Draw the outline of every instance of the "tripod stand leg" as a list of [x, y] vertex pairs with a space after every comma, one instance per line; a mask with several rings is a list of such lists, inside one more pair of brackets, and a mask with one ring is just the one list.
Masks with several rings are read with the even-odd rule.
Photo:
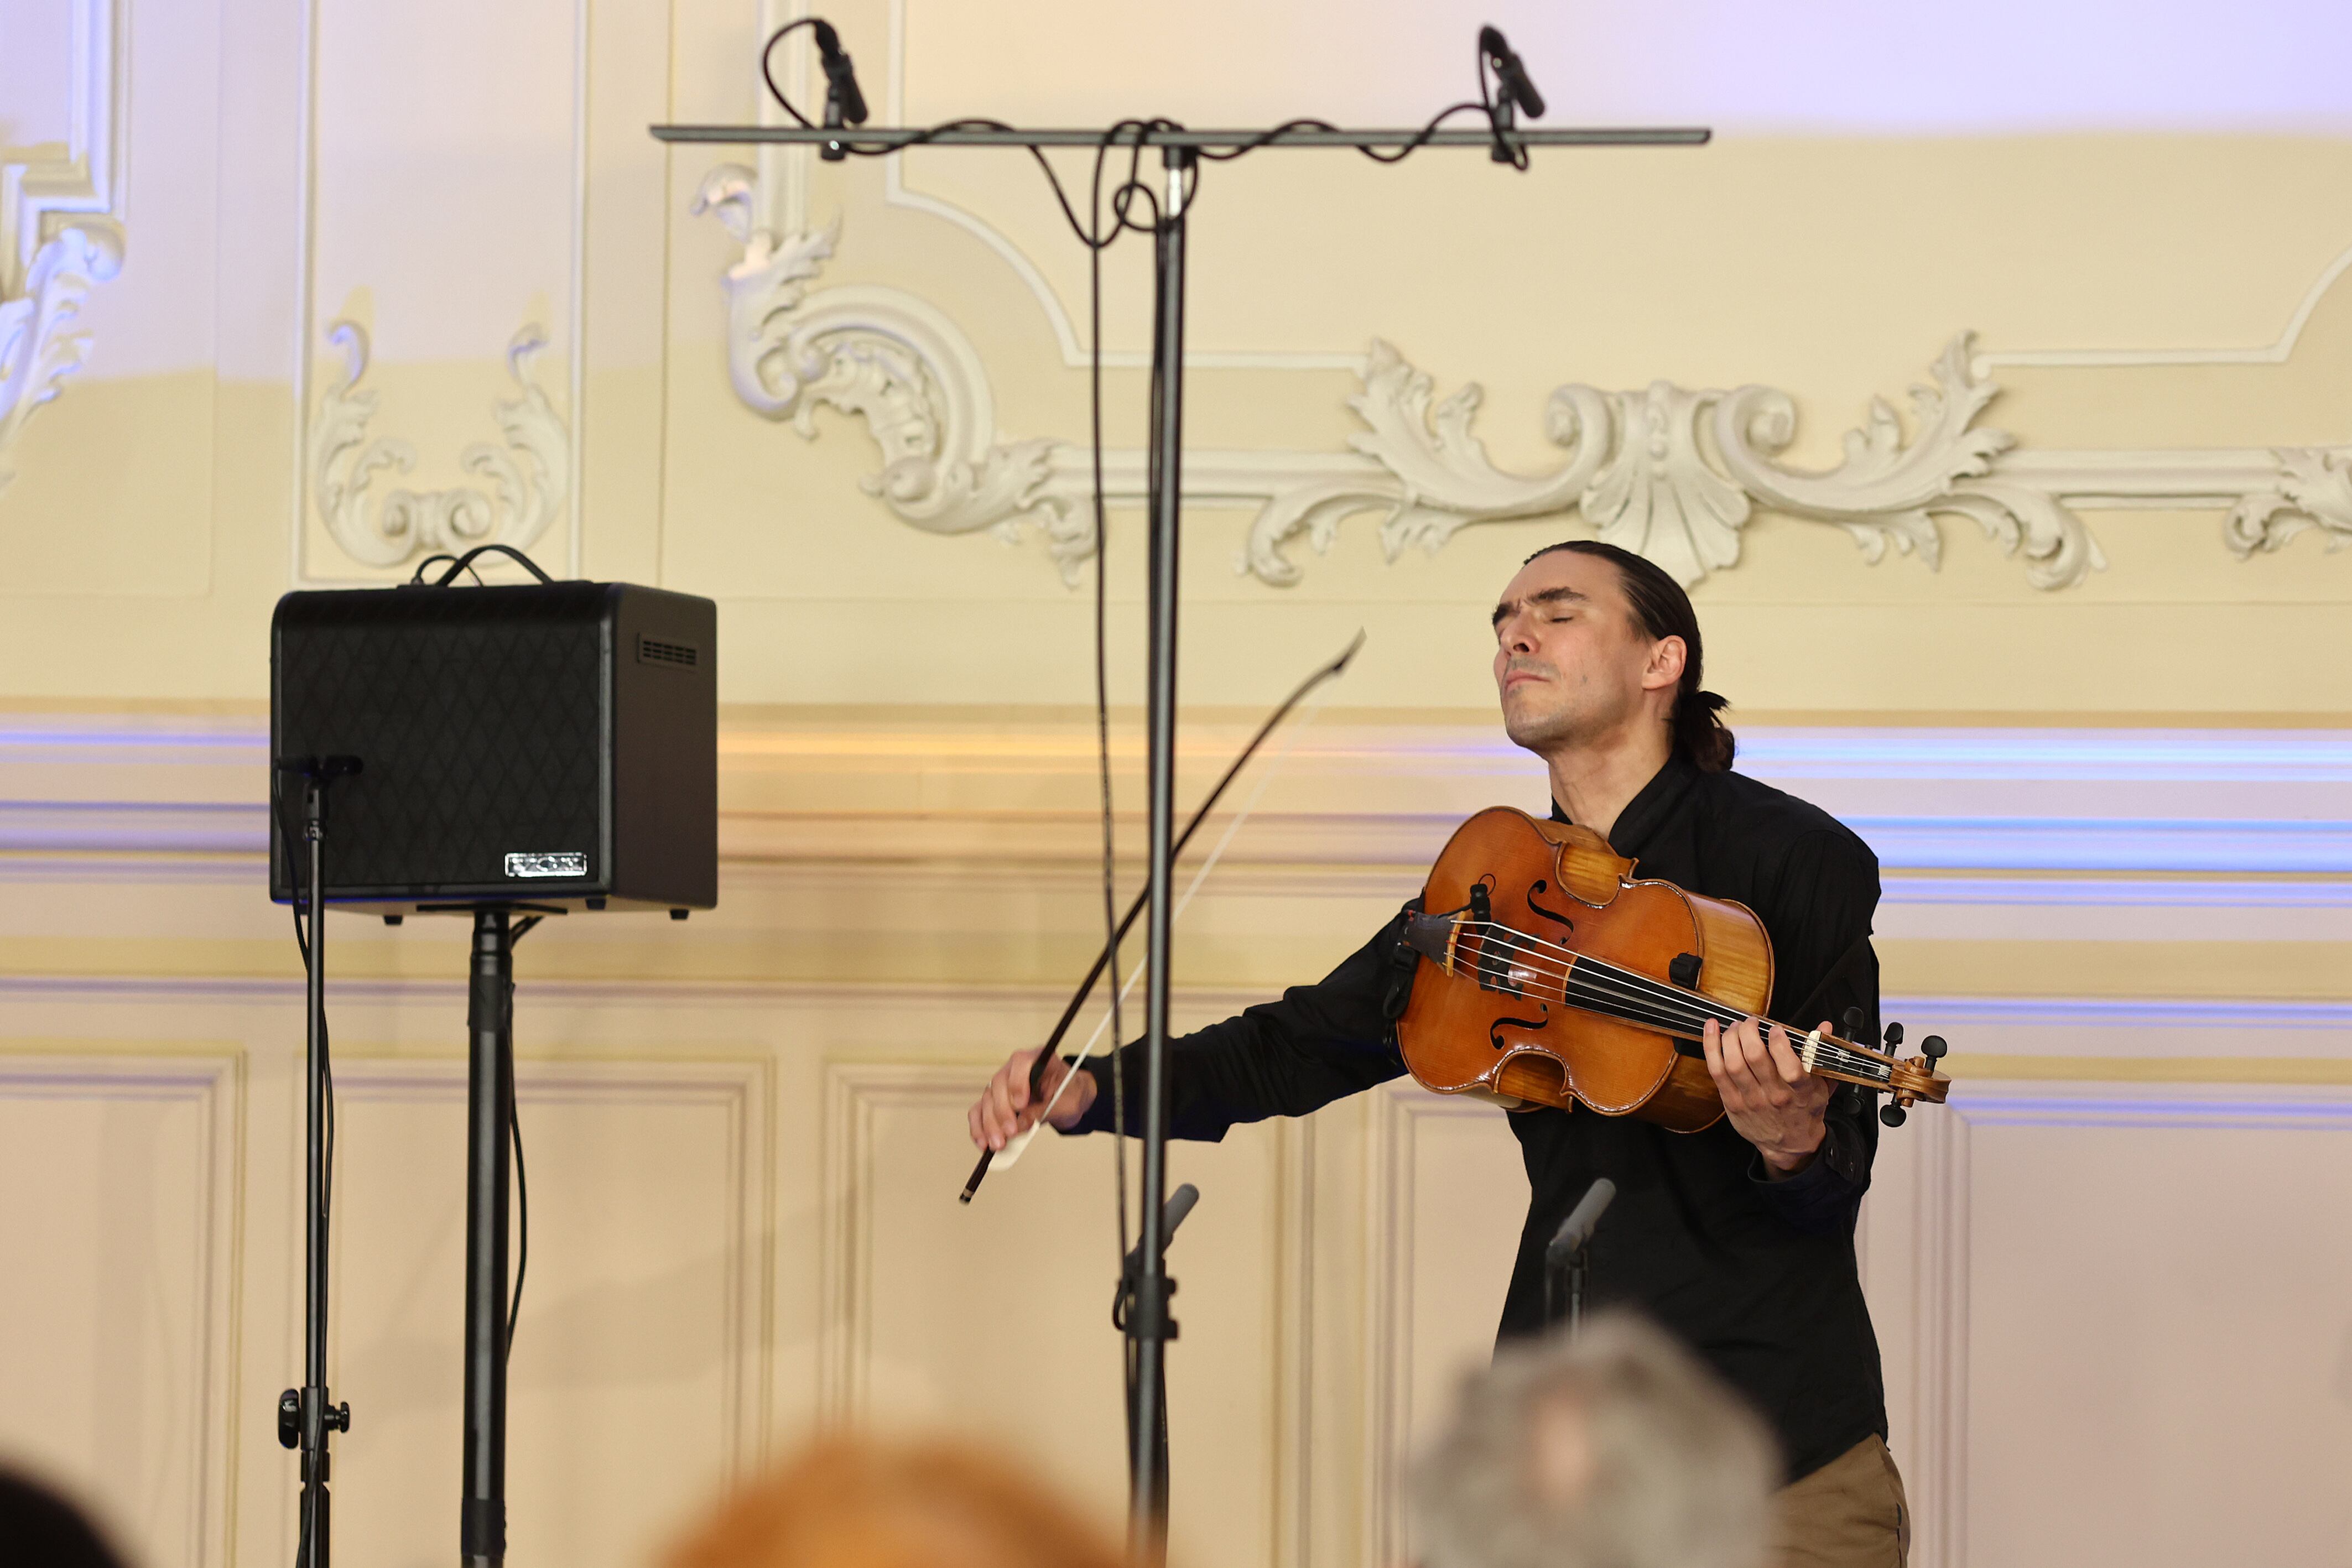
[[512, 1114], [511, 1034], [512, 939], [507, 911], [476, 911], [468, 1010], [469, 1060], [464, 1438], [461, 1557], [467, 1568], [498, 1568], [506, 1548], [504, 1479], [507, 1397], [506, 1366], [509, 1256], [509, 1125]]

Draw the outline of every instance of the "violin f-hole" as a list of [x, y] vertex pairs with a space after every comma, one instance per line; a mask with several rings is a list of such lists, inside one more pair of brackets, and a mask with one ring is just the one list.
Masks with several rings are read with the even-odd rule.
[[1536, 1019], [1528, 1019], [1511, 1017], [1501, 1017], [1494, 1019], [1489, 1028], [1490, 1043], [1498, 1052], [1508, 1048], [1499, 1034], [1500, 1028], [1507, 1025], [1539, 1030], [1549, 1027], [1549, 1007], [1538, 1004], [1547, 1017]]
[[1538, 903], [1534, 894], [1546, 891], [1549, 885], [1548, 879], [1537, 879], [1528, 888], [1526, 902], [1531, 912], [1559, 924], [1570, 933], [1574, 931], [1574, 923], [1569, 916]]

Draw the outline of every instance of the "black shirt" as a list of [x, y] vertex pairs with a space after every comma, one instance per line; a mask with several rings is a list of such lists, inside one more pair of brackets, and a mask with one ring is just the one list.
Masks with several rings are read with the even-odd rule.
[[[1867, 1186], [1878, 1129], [1864, 1096], [1843, 1091], [1831, 1100], [1823, 1146], [1797, 1176], [1769, 1181], [1757, 1151], [1724, 1120], [1698, 1134], [1677, 1134], [1633, 1117], [1537, 1108], [1507, 1118], [1521, 1145], [1532, 1196], [1499, 1328], [1505, 1338], [1543, 1329], [1543, 1249], [1568, 1210], [1599, 1176], [1613, 1179], [1619, 1194], [1589, 1246], [1591, 1304], [1633, 1303], [1695, 1347], [1758, 1406], [1778, 1431], [1793, 1480], [1886, 1427], [1878, 1352], [1859, 1281], [1853, 1240], [1859, 1200]], [[1620, 814], [1610, 837], [1614, 850], [1640, 862], [1634, 873], [1748, 905], [1767, 927], [1777, 960], [1771, 1017], [1805, 1029], [1861, 1007], [1876, 1038], [1877, 963], [1867, 938], [1879, 892], [1876, 858], [1859, 838], [1818, 808], [1737, 773], [1703, 771], [1678, 758], [1668, 763]], [[1402, 926], [1394, 921], [1323, 980], [1170, 1043], [1170, 1135], [1216, 1141], [1233, 1124], [1305, 1113], [1404, 1072], [1381, 1008]], [[1076, 1130], [1108, 1130], [1111, 1097], [1102, 1092]], [[1129, 1086], [1141, 1081], [1140, 1046], [1125, 1047]], [[1130, 1132], [1140, 1096], [1129, 1095]]]

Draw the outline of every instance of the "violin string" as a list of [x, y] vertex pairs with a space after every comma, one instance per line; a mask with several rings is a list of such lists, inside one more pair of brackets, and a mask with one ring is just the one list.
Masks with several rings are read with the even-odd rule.
[[[1552, 944], [1497, 922], [1463, 922], [1467, 926], [1499, 935], [1496, 946], [1513, 956], [1538, 954], [1538, 962], [1523, 964], [1523, 970], [1559, 986], [1561, 1001], [1574, 1006], [1580, 992], [1586, 1000], [1609, 1004], [1593, 1009], [1664, 1029], [1701, 1030], [1708, 1019], [1731, 1028], [1749, 1017], [1703, 998], [1661, 985], [1646, 976]], [[1883, 1083], [1892, 1078], [1889, 1060], [1861, 1052], [1831, 1039], [1811, 1041], [1815, 1067], [1852, 1072]], [[1758, 1023], [1781, 1029], [1792, 1048], [1802, 1051], [1807, 1038], [1804, 1032], [1760, 1017]], [[1564, 968], [1539, 961], [1545, 949], [1563, 954], [1570, 961]]]
[[1567, 953], [1567, 963], [1555, 962], [1544, 949], [1551, 946], [1499, 923], [1488, 923], [1489, 930], [1501, 935], [1496, 947], [1513, 957], [1535, 956], [1524, 964], [1528, 971], [1565, 986], [1571, 983], [1598, 996], [1622, 998], [1646, 1007], [1645, 1019], [1696, 1029], [1710, 1019], [1727, 1027], [1735, 1027], [1748, 1015], [1677, 991], [1615, 983], [1614, 974], [1639, 979], [1645, 978], [1581, 954]]
[[1463, 923], [1475, 929], [1497, 933], [1507, 939], [1514, 949], [1532, 952], [1626, 982], [1657, 1002], [1680, 1006], [1703, 1016], [1710, 1013], [1721, 1023], [1737, 1024], [1750, 1016], [1701, 995], [1662, 983], [1648, 976], [1540, 937], [1499, 921]]
[[[1561, 1002], [1672, 1032], [1703, 1036], [1706, 1022], [1726, 1020], [1692, 1012], [1675, 1013], [1659, 1008], [1644, 993], [1595, 979], [1530, 969], [1520, 972], [1538, 976], [1558, 987]], [[1830, 1040], [1811, 1040], [1803, 1032], [1769, 1019], [1758, 1019], [1769, 1030], [1780, 1030], [1792, 1051], [1811, 1053], [1811, 1068], [1848, 1072], [1878, 1083], [1889, 1081], [1892, 1071], [1885, 1061], [1853, 1051]]]
[[[1544, 957], [1565, 961], [1560, 968], [1546, 971], [1555, 980], [1571, 975], [1583, 986], [1644, 1001], [1665, 1011], [1681, 1009], [1681, 1017], [1698, 1024], [1709, 1018], [1726, 1027], [1735, 1027], [1751, 1017], [1708, 998], [1659, 983], [1651, 977], [1559, 946], [1499, 922], [1486, 922], [1484, 925], [1505, 937], [1512, 953], [1534, 952]], [[1758, 1015], [1754, 1021], [1768, 1025], [1776, 1021]], [[1790, 1034], [1801, 1036], [1805, 1032], [1781, 1024]]]

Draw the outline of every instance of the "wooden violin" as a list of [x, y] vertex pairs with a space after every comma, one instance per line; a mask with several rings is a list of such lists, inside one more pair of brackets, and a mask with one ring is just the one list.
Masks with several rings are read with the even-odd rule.
[[[1429, 873], [1421, 913], [1408, 916], [1403, 940], [1418, 956], [1414, 983], [1396, 1027], [1405, 1064], [1418, 1082], [1437, 1092], [1482, 1094], [1515, 1108], [1583, 1104], [1607, 1114], [1633, 1114], [1677, 1131], [1698, 1132], [1725, 1113], [1699, 1042], [1707, 1019], [1728, 1029], [1753, 1018], [1763, 1023], [1775, 970], [1769, 935], [1747, 906], [1630, 875], [1635, 867], [1591, 830], [1497, 807], [1474, 815], [1456, 831]], [[1817, 1030], [1787, 1030], [1805, 1069], [1813, 1074], [1889, 1093], [1881, 1119], [1898, 1126], [1912, 1103], [1946, 1101], [1950, 1081], [1934, 1071], [1946, 1048], [1939, 1036], [1922, 1041], [1923, 1061]], [[1889, 1026], [1887, 1045], [1900, 1045], [1901, 1025]], [[1860, 1014], [1848, 1014], [1848, 1033], [1859, 1033]]]

